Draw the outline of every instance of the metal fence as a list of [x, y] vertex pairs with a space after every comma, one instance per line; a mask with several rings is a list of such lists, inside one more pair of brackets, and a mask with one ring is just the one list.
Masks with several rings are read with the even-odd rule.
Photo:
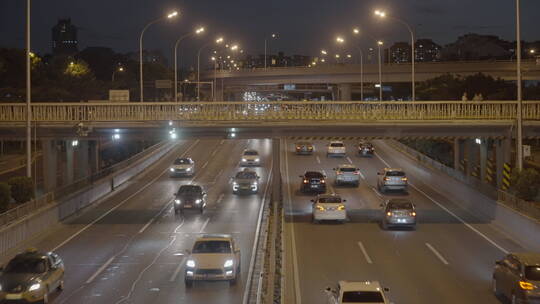
[[[358, 102], [354, 101], [334, 102], [314, 102], [226, 102], [150, 103], [38, 103], [32, 104], [32, 120], [39, 122], [51, 122], [74, 123], [89, 121], [93, 122], [144, 121], [166, 121], [170, 120], [187, 121], [283, 121], [308, 120], [344, 120], [367, 121], [381, 120], [386, 121], [426, 121], [464, 120], [491, 121], [512, 120], [516, 118], [517, 102], [507, 101], [457, 102], [453, 101], [421, 102]], [[26, 109], [24, 104], [0, 104], [0, 122], [23, 122], [26, 118]], [[523, 117], [527, 120], [540, 120], [540, 101], [528, 101], [523, 103]]]
[[540, 222], [540, 202], [526, 201], [515, 196], [505, 191], [499, 190], [497, 194], [498, 194], [498, 202], [532, 218]]
[[5, 212], [0, 214], [0, 227], [9, 224], [26, 216], [47, 205], [59, 202], [63, 198], [79, 191], [93, 185], [96, 182], [104, 178], [122, 170], [130, 166], [142, 158], [163, 146], [167, 142], [161, 142], [131, 157], [108, 168], [64, 186], [58, 188], [35, 199], [20, 205]]

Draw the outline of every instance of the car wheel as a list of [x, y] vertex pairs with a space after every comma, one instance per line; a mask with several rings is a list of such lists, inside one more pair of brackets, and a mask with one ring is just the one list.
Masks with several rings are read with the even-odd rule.
[[384, 221], [382, 221], [381, 224], [382, 229], [384, 230], [388, 230], [388, 226], [386, 222]]
[[200, 207], [200, 210], [199, 210], [201, 214], [204, 212], [204, 207]]
[[317, 219], [316, 221], [316, 219], [313, 215], [312, 218], [312, 223], [314, 224], [318, 224], [319, 223]]
[[47, 304], [49, 303], [48, 294], [48, 287], [45, 288], [45, 293], [44, 293], [42, 302], [43, 304]]
[[57, 292], [58, 291], [60, 292], [64, 290], [64, 280], [60, 280], [59, 284], [57, 288]]
[[174, 208], [174, 213], [177, 214], [179, 213], [179, 209], [178, 208]]
[[236, 285], [237, 281], [237, 280], [236, 276], [234, 279], [229, 280], [229, 285], [232, 286]]
[[185, 283], [185, 285], [187, 288], [191, 288], [193, 285], [193, 280], [187, 280], [186, 278]]
[[359, 187], [359, 182], [357, 182], [353, 185], [356, 187]]
[[500, 296], [500, 293], [497, 286], [497, 281], [494, 277], [492, 280], [492, 290], [495, 296], [498, 297]]
[[517, 298], [515, 294], [516, 293], [512, 293], [510, 300], [511, 300], [511, 304], [517, 304]]

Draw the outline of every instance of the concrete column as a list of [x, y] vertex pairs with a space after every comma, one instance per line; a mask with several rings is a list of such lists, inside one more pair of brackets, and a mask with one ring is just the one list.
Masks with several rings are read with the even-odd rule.
[[[466, 161], [467, 159], [466, 166], [466, 173], [467, 175], [472, 176], [475, 171], [475, 167], [479, 165], [480, 164], [479, 159], [479, 146], [480, 145], [476, 144], [475, 139], [469, 139], [465, 140], [465, 147]], [[480, 178], [480, 176], [477, 177]]]
[[58, 160], [57, 149], [55, 140], [42, 140], [43, 158], [43, 169], [44, 185], [44, 189], [45, 193], [49, 192], [55, 189], [57, 185], [57, 174]]
[[337, 101], [340, 100], [339, 91], [339, 89], [337, 85], [332, 85], [331, 87], [332, 99], [333, 101]]
[[77, 159], [77, 163], [75, 169], [75, 176], [76, 180], [78, 180], [87, 177], [89, 174], [89, 141], [84, 140], [80, 140], [78, 144], [77, 153], [76, 152]]
[[507, 137], [503, 139], [496, 140], [495, 148], [496, 152], [496, 160], [497, 182], [497, 187], [502, 189], [503, 169], [503, 164], [511, 162], [512, 141], [510, 137]]
[[339, 100], [342, 101], [351, 101], [352, 99], [352, 84], [348, 83], [340, 83], [339, 85], [338, 83], [339, 96]]
[[454, 141], [453, 149], [454, 153], [453, 152], [454, 162], [454, 169], [462, 172], [461, 167], [461, 161], [463, 160], [465, 152], [464, 149], [464, 141], [458, 138], [455, 138]]
[[65, 181], [65, 185], [70, 184], [74, 182], [74, 170], [75, 164], [74, 159], [74, 155], [76, 147], [73, 146], [73, 140], [69, 140], [65, 142], [66, 150], [66, 162]]
[[480, 145], [480, 177], [482, 182], [486, 182], [486, 174], [487, 160], [488, 156], [489, 140], [487, 139], [482, 139], [482, 143]]
[[99, 140], [94, 140], [90, 142], [90, 148], [91, 166], [91, 170], [92, 174], [98, 172], [100, 169], [100, 160], [101, 162], [100, 153], [100, 144]]

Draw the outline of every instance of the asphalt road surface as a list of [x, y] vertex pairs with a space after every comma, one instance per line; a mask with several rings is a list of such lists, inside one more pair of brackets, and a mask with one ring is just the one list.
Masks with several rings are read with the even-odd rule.
[[[180, 141], [173, 151], [145, 172], [105, 199], [101, 204], [25, 245], [32, 246], [44, 251], [55, 250], [65, 261], [65, 291], [51, 297], [53, 303], [224, 303], [238, 304], [243, 301], [259, 212], [267, 184], [268, 175], [271, 164], [271, 140], [240, 140], [203, 139]], [[229, 287], [228, 282], [196, 282], [192, 288], [186, 289], [184, 285], [185, 251], [191, 249], [196, 237], [205, 233], [231, 233], [241, 248], [242, 264], [241, 279], [237, 285]], [[243, 148], [258, 149], [263, 165], [255, 169], [261, 177], [261, 190], [258, 194], [239, 196], [232, 194], [230, 179], [240, 169], [238, 165]], [[207, 193], [207, 208], [203, 214], [186, 211], [184, 215], [175, 215], [172, 206], [173, 194], [181, 184], [194, 183], [203, 185]], [[196, 175], [192, 178], [170, 178], [168, 172], [169, 166], [177, 156], [192, 157], [196, 163]]]
[[[420, 176], [425, 171], [413, 169], [414, 162], [381, 141], [375, 141], [376, 155], [372, 158], [360, 158], [356, 152], [356, 142], [346, 141], [348, 158], [327, 158], [325, 149], [328, 142], [314, 141], [315, 151], [313, 156], [294, 155], [294, 142], [282, 140], [282, 169], [285, 185], [284, 190], [286, 219], [287, 243], [286, 265], [287, 269], [286, 285], [287, 289], [285, 303], [328, 303], [324, 290], [328, 286], [335, 287], [339, 280], [361, 281], [376, 280], [391, 290], [388, 294], [391, 302], [400, 304], [445, 303], [477, 304], [482, 303], [500, 303], [491, 290], [491, 276], [494, 262], [502, 257], [506, 251], [522, 251], [526, 249], [480, 218], [455, 204], [457, 197], [441, 195], [440, 189], [452, 184], [422, 183]], [[305, 170], [321, 170], [328, 176], [329, 192], [336, 192], [346, 199], [349, 221], [344, 224], [331, 223], [311, 224], [312, 207], [310, 201], [315, 195], [302, 194], [299, 190], [300, 176]], [[379, 222], [382, 213], [379, 205], [385, 199], [394, 197], [408, 197], [417, 205], [418, 223], [416, 231], [400, 229], [386, 231], [381, 229]], [[376, 189], [377, 172], [386, 167], [403, 167], [407, 173], [410, 185], [408, 194], [399, 193], [381, 194]], [[333, 168], [342, 163], [353, 163], [361, 169], [361, 182], [359, 187], [335, 186]], [[464, 190], [458, 187], [449, 192]]]

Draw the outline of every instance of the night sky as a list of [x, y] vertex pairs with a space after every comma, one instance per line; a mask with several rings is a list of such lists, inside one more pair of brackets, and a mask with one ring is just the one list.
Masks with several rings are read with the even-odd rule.
[[[321, 49], [335, 47], [333, 38], [338, 34], [348, 35], [352, 27], [357, 25], [372, 36], [389, 43], [408, 40], [409, 35], [405, 27], [396, 22], [376, 20], [372, 14], [374, 8], [386, 8], [388, 12], [405, 20], [415, 27], [418, 38], [430, 38], [442, 45], [452, 42], [460, 35], [471, 32], [497, 35], [504, 39], [515, 40], [515, 2], [510, 0], [267, 0], [60, 0], [33, 0], [32, 17], [32, 49], [42, 54], [51, 52], [51, 29], [56, 23], [58, 18], [70, 17], [75, 25], [79, 27], [80, 50], [87, 46], [107, 46], [118, 52], [136, 51], [138, 47], [138, 37], [141, 29], [148, 22], [175, 8], [181, 12], [181, 17], [172, 22], [162, 22], [151, 27], [145, 35], [145, 49], [161, 49], [166, 56], [170, 56], [175, 38], [201, 24], [207, 27], [206, 39], [213, 38], [220, 34], [239, 43], [248, 54], [263, 53], [264, 36], [275, 32], [280, 35], [280, 39], [271, 43], [271, 51], [283, 50], [288, 54], [317, 55]], [[0, 46], [24, 48], [25, 0], [0, 0]], [[522, 0], [522, 36], [524, 40], [540, 40], [540, 0]], [[190, 61], [201, 42], [192, 40], [185, 45], [185, 61]], [[373, 40], [366, 36], [358, 42], [364, 47], [369, 47]]]

